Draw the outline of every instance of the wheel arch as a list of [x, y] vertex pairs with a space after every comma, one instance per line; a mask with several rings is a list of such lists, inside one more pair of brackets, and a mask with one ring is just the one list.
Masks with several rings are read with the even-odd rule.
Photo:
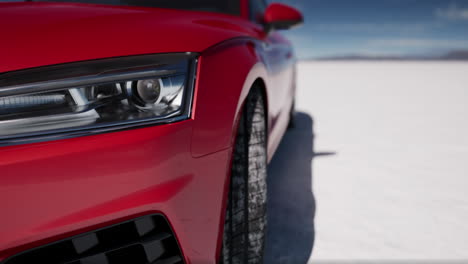
[[[244, 85], [243, 94], [242, 100], [239, 100], [239, 104], [236, 113], [236, 117], [233, 125], [232, 138], [232, 147], [230, 151], [232, 153], [230, 159], [229, 172], [225, 180], [224, 193], [222, 200], [223, 200], [223, 206], [220, 219], [218, 237], [216, 253], [216, 260], [220, 262], [223, 240], [224, 222], [225, 220], [229, 189], [232, 175], [231, 174], [234, 157], [235, 147], [237, 135], [248, 98], [248, 96], [254, 89], [258, 89], [263, 99], [264, 109], [265, 113], [265, 126], [268, 131], [268, 101], [267, 88], [264, 79], [260, 76], [256, 78], [250, 78], [253, 76], [248, 76]], [[265, 139], [268, 141], [268, 132]], [[250, 71], [253, 73], [254, 71]]]
[[266, 67], [261, 55], [261, 47], [258, 41], [248, 38], [227, 41], [202, 53], [199, 59], [198, 76], [195, 99], [195, 108], [193, 112], [194, 128], [192, 139], [192, 155], [198, 158], [233, 146], [241, 111], [247, 97], [253, 87], [259, 86], [264, 97], [268, 126], [269, 116], [268, 111], [269, 107], [268, 76]]
[[[246, 99], [253, 87], [260, 87], [264, 99], [267, 128], [269, 123], [269, 90], [268, 71], [263, 59], [261, 42], [251, 38], [239, 38], [226, 41], [208, 49], [200, 54], [195, 91], [195, 98], [192, 118], [193, 126], [191, 145], [192, 156], [196, 158], [211, 154], [226, 149], [232, 149], [234, 145], [239, 122]], [[212, 208], [219, 213], [218, 238], [216, 242], [215, 259], [218, 259], [222, 243], [222, 232], [224, 224], [224, 216], [232, 161], [226, 164], [226, 175], [217, 175], [224, 178], [223, 195], [220, 199], [220, 208]], [[227, 151], [230, 155], [228, 160], [232, 159], [232, 151]]]

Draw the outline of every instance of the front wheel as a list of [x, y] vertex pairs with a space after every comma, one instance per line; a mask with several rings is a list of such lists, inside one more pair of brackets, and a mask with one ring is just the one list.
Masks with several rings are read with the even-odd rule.
[[226, 264], [243, 263], [263, 263], [263, 255], [265, 239], [266, 223], [267, 186], [266, 179], [267, 175], [266, 126], [264, 100], [260, 89], [254, 88], [248, 96], [239, 125], [235, 143], [228, 202], [226, 213], [223, 238], [222, 262]]

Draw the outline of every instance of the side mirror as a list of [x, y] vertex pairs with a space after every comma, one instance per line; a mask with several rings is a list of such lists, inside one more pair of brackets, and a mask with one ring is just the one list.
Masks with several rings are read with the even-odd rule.
[[288, 29], [299, 25], [303, 23], [303, 17], [301, 13], [296, 9], [286, 5], [278, 3], [271, 3], [267, 8], [264, 14], [263, 21], [266, 27], [267, 31], [274, 29]]

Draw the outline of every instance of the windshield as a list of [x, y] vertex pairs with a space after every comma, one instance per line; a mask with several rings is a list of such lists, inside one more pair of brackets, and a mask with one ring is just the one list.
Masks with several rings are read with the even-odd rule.
[[[240, 15], [240, 0], [52, 0], [31, 0], [37, 2], [41, 1], [60, 2], [67, 2], [84, 3], [97, 4], [120, 5], [132, 6], [147, 7], [169, 8], [174, 9], [178, 9], [202, 11], [216, 12], [229, 14], [234, 15]], [[23, 2], [20, 0], [0, 0], [0, 2]]]

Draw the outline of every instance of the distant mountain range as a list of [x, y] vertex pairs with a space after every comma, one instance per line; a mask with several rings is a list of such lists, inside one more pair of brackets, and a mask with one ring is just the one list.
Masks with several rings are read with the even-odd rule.
[[456, 51], [451, 51], [445, 54], [441, 55], [414, 56], [372, 56], [356, 54], [356, 55], [333, 56], [327, 57], [323, 57], [312, 59], [313, 60], [370, 60], [374, 61], [379, 60], [384, 60], [407, 61], [424, 60], [447, 61], [463, 61], [468, 60], [468, 50], [458, 50]]

